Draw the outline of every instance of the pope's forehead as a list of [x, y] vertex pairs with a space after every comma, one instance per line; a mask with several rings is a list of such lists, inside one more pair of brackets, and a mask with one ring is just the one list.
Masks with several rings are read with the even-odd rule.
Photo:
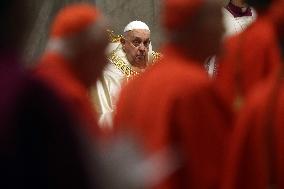
[[145, 29], [136, 29], [126, 32], [126, 35], [129, 37], [131, 37], [136, 38], [134, 37], [143, 38], [150, 38], [150, 31]]

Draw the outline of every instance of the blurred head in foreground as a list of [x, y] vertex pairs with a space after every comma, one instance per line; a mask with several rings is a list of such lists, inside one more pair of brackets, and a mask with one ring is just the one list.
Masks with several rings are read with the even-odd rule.
[[95, 80], [99, 77], [106, 63], [105, 49], [108, 43], [108, 40], [106, 32], [107, 24], [103, 16], [97, 8], [88, 4], [75, 4], [62, 9], [58, 14], [53, 23], [47, 48], [47, 53], [52, 52], [56, 53], [62, 56], [70, 62], [70, 66], [79, 79], [85, 86], [89, 86], [93, 84]]
[[201, 61], [203, 61], [208, 57], [213, 54], [217, 53], [219, 49], [221, 40], [224, 30], [222, 18], [222, 14], [221, 10], [222, 6], [220, 2], [215, 0], [165, 0], [165, 5], [163, 19], [163, 24], [169, 36], [171, 42], [175, 43], [182, 47], [191, 58]]

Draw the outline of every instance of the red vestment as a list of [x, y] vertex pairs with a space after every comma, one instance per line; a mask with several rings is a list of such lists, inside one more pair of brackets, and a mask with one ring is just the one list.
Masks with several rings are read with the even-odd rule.
[[251, 189], [284, 188], [284, 182], [283, 178], [284, 174], [284, 144], [283, 146], [284, 134], [283, 128], [284, 122], [284, 85], [276, 87], [275, 80], [271, 80], [258, 86], [248, 97], [246, 105], [242, 111], [237, 121], [230, 145], [224, 176], [224, 189], [236, 189], [240, 188], [245, 189]]
[[[224, 53], [220, 58], [220, 67], [217, 79], [216, 84], [221, 90], [228, 101], [233, 106], [239, 106], [236, 101], [244, 99], [250, 90], [258, 83], [274, 75], [279, 68], [281, 61], [281, 52], [279, 48], [277, 32], [271, 20], [268, 16], [260, 16], [260, 18], [242, 33], [231, 38], [224, 44]], [[240, 107], [233, 107], [238, 109]]]
[[[229, 59], [223, 64], [228, 70], [230, 63], [232, 66], [231, 71], [222, 72], [228, 76], [221, 78], [224, 80], [229, 78], [229, 74], [235, 72], [237, 67], [242, 70], [240, 77], [242, 82], [237, 83], [231, 78], [224, 87], [229, 87], [228, 83], [231, 81], [233, 83], [231, 87], [227, 92], [234, 87], [242, 87], [243, 92], [247, 95], [245, 105], [237, 119], [234, 132], [229, 147], [228, 156], [226, 161], [225, 172], [223, 182], [223, 189], [235, 189], [239, 188], [246, 189], [256, 188], [256, 189], [279, 188], [284, 188], [283, 176], [284, 174], [284, 148], [283, 141], [284, 137], [283, 133], [284, 113], [284, 86], [279, 76], [279, 72], [283, 71], [279, 39], [283, 38], [283, 34], [279, 33], [281, 29], [281, 22], [283, 23], [283, 0], [275, 1], [270, 12], [271, 20], [262, 17], [249, 29], [243, 35], [243, 42], [241, 39], [241, 35], [236, 37], [235, 40], [241, 42], [245, 48], [243, 52], [246, 61], [241, 62], [242, 66], [236, 66], [235, 59]], [[247, 41], [257, 39], [256, 43], [248, 43]], [[257, 87], [251, 90], [254, 84]]]
[[67, 105], [74, 116], [78, 120], [78, 124], [88, 127], [89, 131], [93, 134], [98, 133], [98, 128], [97, 124], [96, 113], [93, 107], [89, 96], [89, 92], [87, 88], [77, 79], [76, 74], [72, 71], [71, 66], [71, 62], [69, 62], [62, 56], [56, 53], [46, 53], [41, 60], [39, 66], [36, 68], [35, 73], [37, 75], [42, 79], [52, 88], [53, 88]]
[[179, 152], [182, 163], [182, 167], [174, 175], [164, 182], [160, 184], [157, 188], [189, 188], [193, 189], [218, 188], [218, 183], [222, 168], [225, 144], [230, 128], [231, 115], [228, 110], [227, 107], [219, 97], [203, 69], [202, 63], [195, 62], [189, 58], [177, 47], [173, 45], [167, 45], [163, 52], [164, 56], [163, 61], [156, 64], [140, 76], [129, 82], [122, 91], [118, 104], [114, 122], [114, 127], [115, 131], [124, 131], [131, 132], [136, 138], [140, 139], [146, 153], [150, 156], [168, 147], [172, 147]]

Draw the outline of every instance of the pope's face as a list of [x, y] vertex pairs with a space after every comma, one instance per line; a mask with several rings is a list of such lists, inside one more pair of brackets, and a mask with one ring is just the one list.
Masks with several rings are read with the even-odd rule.
[[121, 40], [122, 46], [123, 44], [123, 49], [126, 54], [126, 56], [131, 65], [136, 66], [140, 68], [145, 68], [148, 61], [148, 56], [150, 41], [150, 31], [141, 29], [136, 29], [138, 30], [134, 30], [126, 32], [125, 35], [124, 39]]

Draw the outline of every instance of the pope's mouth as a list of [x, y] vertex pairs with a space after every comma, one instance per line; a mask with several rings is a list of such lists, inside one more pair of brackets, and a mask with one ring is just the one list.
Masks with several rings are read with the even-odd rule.
[[145, 60], [146, 56], [144, 55], [137, 55], [136, 58], [138, 60]]

